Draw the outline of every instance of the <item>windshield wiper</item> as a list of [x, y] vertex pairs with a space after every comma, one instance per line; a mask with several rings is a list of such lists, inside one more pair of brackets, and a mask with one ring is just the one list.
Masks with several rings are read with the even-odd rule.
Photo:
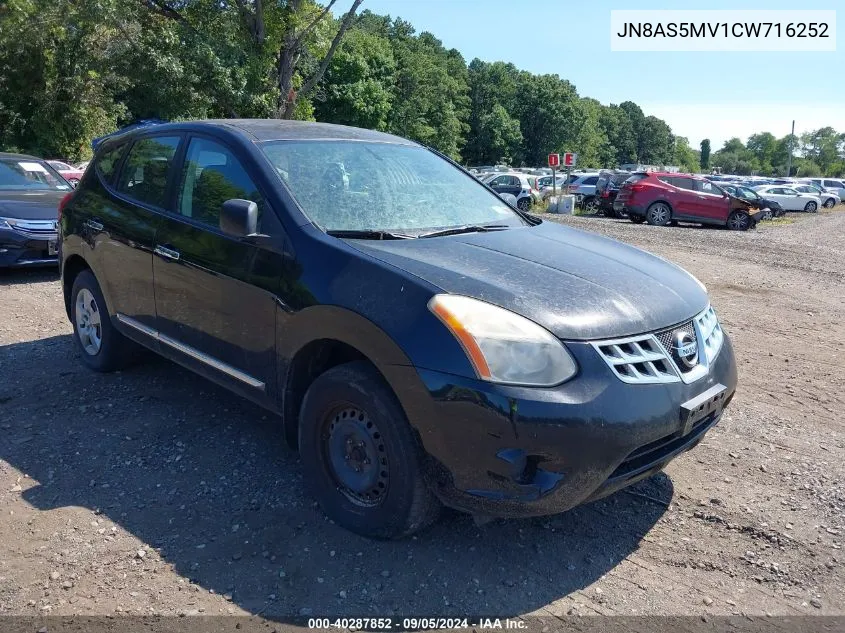
[[371, 229], [360, 229], [358, 230], [327, 230], [326, 234], [332, 236], [341, 238], [356, 239], [381, 240], [410, 239], [415, 239], [416, 236], [386, 231], [382, 231]]
[[477, 232], [486, 232], [511, 228], [507, 225], [466, 225], [450, 228], [424, 233], [419, 236], [421, 238], [426, 238]]

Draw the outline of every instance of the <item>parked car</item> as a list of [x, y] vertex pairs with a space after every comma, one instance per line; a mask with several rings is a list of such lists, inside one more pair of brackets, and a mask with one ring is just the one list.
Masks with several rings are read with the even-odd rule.
[[599, 172], [588, 172], [579, 174], [567, 184], [567, 194], [576, 196], [576, 202], [585, 210], [589, 212], [594, 212], [598, 210], [598, 201], [595, 194], [599, 176]]
[[[375, 131], [299, 121], [232, 121], [168, 123], [104, 140], [88, 173], [60, 210], [62, 288], [80, 361], [95, 371], [112, 371], [130, 362], [139, 343], [280, 414], [279, 429], [300, 452], [304, 480], [331, 520], [353, 531], [382, 539], [410, 534], [434, 521], [442, 504], [485, 516], [528, 516], [555, 513], [611, 493], [661, 470], [673, 458], [697, 445], [717, 423], [736, 390], [737, 370], [732, 347], [700, 282], [675, 265], [630, 246], [525, 214], [511, 207], [445, 157], [413, 142]], [[336, 165], [342, 164], [349, 180], [340, 179]]]
[[762, 185], [754, 188], [760, 195], [778, 202], [786, 211], [799, 211], [816, 212], [821, 204], [821, 200], [818, 196], [799, 192], [793, 188], [782, 185]]
[[46, 162], [62, 176], [72, 187], [76, 187], [82, 177], [84, 170], [73, 166], [66, 162], [57, 160], [47, 160]]
[[511, 172], [502, 174], [494, 174], [488, 177], [484, 182], [495, 191], [498, 193], [509, 193], [513, 195], [517, 198], [517, 205], [520, 210], [527, 211], [531, 207], [533, 203], [541, 201], [540, 193], [532, 186], [532, 179], [536, 182], [534, 178], [518, 172]]
[[832, 208], [841, 202], [841, 198], [832, 190], [824, 190], [815, 184], [811, 184], [796, 182], [790, 187], [799, 193], [811, 195], [818, 197], [823, 208]]
[[16, 154], [0, 153], [0, 268], [57, 265], [57, 234], [56, 221], [58, 204], [73, 188], [47, 162], [31, 156]]
[[808, 181], [818, 186], [827, 191], [829, 191], [837, 194], [840, 199], [845, 199], [845, 183], [842, 179], [820, 178], [812, 178]]
[[705, 178], [686, 174], [654, 172], [641, 172], [632, 175], [625, 181], [614, 203], [614, 210], [625, 212], [634, 223], [647, 222], [652, 225], [663, 226], [679, 221], [725, 226], [735, 230], [746, 230], [753, 227], [764, 215], [763, 210], [755, 209], [751, 203], [725, 193], [716, 184]]
[[565, 192], [565, 188], [567, 180], [566, 175], [557, 175], [553, 176], [549, 175], [538, 178], [537, 183], [537, 189], [539, 190], [542, 200], [545, 200], [554, 194], [561, 195]]
[[596, 186], [595, 193], [599, 211], [608, 217], [624, 217], [624, 213], [615, 211], [613, 204], [623, 183], [631, 176], [631, 172], [625, 171], [607, 171], [600, 173]]
[[736, 183], [724, 182], [720, 182], [718, 187], [731, 195], [745, 200], [749, 202], [755, 207], [763, 210], [764, 213], [761, 219], [766, 220], [781, 216], [785, 212], [783, 208], [777, 201], [762, 197], [755, 191], [749, 187]]

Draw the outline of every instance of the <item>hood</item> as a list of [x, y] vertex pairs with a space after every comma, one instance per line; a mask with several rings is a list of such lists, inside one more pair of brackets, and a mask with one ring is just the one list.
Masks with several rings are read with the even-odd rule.
[[6, 191], [0, 190], [0, 217], [4, 217], [31, 220], [53, 220], [57, 218], [58, 205], [61, 200], [70, 190], [65, 191], [57, 190], [29, 191]]
[[359, 250], [421, 278], [449, 293], [474, 297], [513, 311], [543, 326], [560, 338], [570, 340], [584, 340], [622, 337], [665, 328], [689, 319], [703, 310], [708, 304], [707, 294], [694, 278], [679, 267], [651, 254], [608, 238], [545, 221], [538, 226], [426, 239], [377, 241], [351, 240], [347, 243]]

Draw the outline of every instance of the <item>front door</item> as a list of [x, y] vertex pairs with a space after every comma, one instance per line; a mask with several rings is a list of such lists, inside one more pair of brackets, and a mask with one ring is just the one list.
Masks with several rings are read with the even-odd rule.
[[273, 295], [252, 282], [253, 265], [260, 249], [252, 238], [230, 236], [219, 229], [221, 204], [230, 199], [251, 199], [259, 204], [259, 225], [265, 203], [243, 165], [230, 149], [216, 141], [202, 137], [191, 137], [178, 178], [175, 212], [164, 215], [158, 229], [153, 259], [157, 320], [162, 352], [252, 397], [260, 398], [272, 388], [275, 372], [275, 306]]
[[730, 212], [730, 199], [715, 185], [711, 182], [706, 180], [694, 180], [694, 186], [696, 197], [696, 214], [699, 218], [713, 222], [726, 223]]
[[490, 187], [500, 194], [507, 193], [518, 197], [522, 190], [521, 183], [517, 177], [510, 175], [502, 175], [493, 179], [490, 183]]

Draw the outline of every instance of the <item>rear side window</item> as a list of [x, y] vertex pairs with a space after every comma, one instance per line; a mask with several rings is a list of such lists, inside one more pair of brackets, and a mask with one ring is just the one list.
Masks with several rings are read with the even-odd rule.
[[596, 185], [598, 181], [598, 177], [593, 176], [595, 177], [590, 177], [585, 179], [582, 184], [586, 186]]
[[694, 185], [695, 190], [704, 193], [721, 196], [722, 193], [718, 186], [711, 182], [707, 181], [695, 180]]
[[648, 177], [646, 174], [634, 174], [627, 178], [624, 182], [624, 184], [633, 184], [638, 182]]
[[166, 202], [167, 180], [168, 173], [180, 141], [178, 135], [168, 137], [151, 137], [141, 139], [134, 144], [129, 152], [118, 181], [117, 190], [140, 202], [163, 208]]
[[843, 183], [838, 181], [830, 180], [826, 180], [825, 182], [825, 186], [827, 187], [834, 188], [843, 188]]
[[101, 178], [110, 184], [113, 179], [126, 147], [125, 143], [103, 151], [96, 160], [95, 167]]
[[260, 214], [262, 201], [257, 188], [241, 164], [227, 148], [213, 141], [194, 137], [190, 142], [183, 170], [178, 210], [180, 214], [213, 226], [218, 226], [221, 207], [226, 200], [235, 199], [252, 200], [258, 204]]

